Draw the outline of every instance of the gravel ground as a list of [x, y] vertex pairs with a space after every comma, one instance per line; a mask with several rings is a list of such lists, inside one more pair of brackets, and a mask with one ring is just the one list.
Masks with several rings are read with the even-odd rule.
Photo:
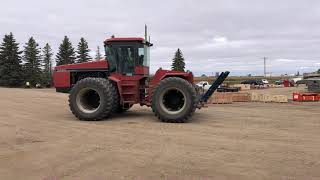
[[[135, 106], [128, 112], [103, 121], [93, 122], [78, 121], [70, 112], [67, 103], [67, 94], [55, 93], [53, 89], [36, 90], [32, 89], [16, 89], [0, 88], [0, 133], [0, 179], [7, 180], [18, 180], [53, 179], [57, 180], [70, 179], [82, 180], [95, 179], [139, 179], [143, 180], [172, 179], [251, 179], [320, 179], [320, 103], [291, 103], [283, 104], [261, 103], [238, 103], [222, 105], [213, 105], [208, 108], [197, 111], [191, 122], [183, 124], [169, 124], [159, 122], [153, 115], [151, 110], [145, 107]], [[280, 88], [277, 93], [289, 93], [290, 89]], [[258, 90], [262, 91], [275, 91], [273, 90]]]

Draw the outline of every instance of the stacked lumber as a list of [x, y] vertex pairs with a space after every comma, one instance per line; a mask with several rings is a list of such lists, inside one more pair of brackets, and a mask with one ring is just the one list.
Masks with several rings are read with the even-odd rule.
[[285, 86], [282, 85], [270, 84], [269, 87], [274, 88], [283, 88]]
[[268, 102], [272, 102], [273, 97], [271, 95], [267, 94], [259, 94], [259, 102], [266, 102], [264, 103]]
[[244, 91], [252, 89], [250, 88], [252, 87], [248, 84], [235, 84], [231, 86], [233, 87], [240, 88], [240, 91]]
[[268, 87], [268, 85], [254, 85], [250, 87], [253, 89], [267, 89]]
[[272, 98], [272, 102], [281, 103], [287, 103], [288, 101], [288, 97], [284, 95], [274, 95]]
[[259, 94], [254, 92], [251, 92], [251, 101], [254, 102], [259, 102]]
[[251, 100], [251, 98], [250, 93], [246, 92], [239, 92], [237, 93], [232, 93], [232, 98], [233, 102], [250, 102]]
[[264, 94], [260, 94], [253, 92], [251, 92], [251, 101], [254, 102], [260, 102], [269, 103], [273, 102], [278, 103], [287, 103], [288, 101], [288, 97], [284, 95], [276, 95]]
[[218, 92], [213, 94], [208, 101], [208, 103], [213, 104], [230, 104], [234, 102], [249, 102], [251, 101], [251, 97], [250, 93], [246, 92]]
[[230, 104], [234, 102], [255, 102], [272, 103], [270, 102], [279, 103], [287, 103], [288, 101], [288, 97], [284, 95], [275, 95], [265, 94], [261, 94], [254, 92], [248, 93], [250, 92], [216, 92], [218, 93], [214, 93], [209, 99], [207, 103], [212, 104]]
[[208, 103], [211, 104], [229, 104], [233, 103], [233, 94], [231, 93], [222, 93], [216, 92], [218, 93], [215, 93], [209, 98]]

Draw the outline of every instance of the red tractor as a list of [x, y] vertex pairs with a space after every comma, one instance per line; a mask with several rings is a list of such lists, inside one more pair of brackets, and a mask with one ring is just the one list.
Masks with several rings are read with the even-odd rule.
[[53, 76], [54, 80], [54, 85], [57, 92], [63, 92], [70, 93], [69, 98], [69, 105], [72, 112], [79, 120], [99, 120], [106, 118], [115, 113], [121, 113], [129, 109], [135, 104], [145, 105], [152, 108], [153, 112], [161, 121], [168, 122], [185, 122], [192, 116], [196, 109], [201, 107], [224, 80], [228, 76], [229, 72], [221, 73], [220, 77], [216, 80], [207, 92], [201, 95], [197, 90], [193, 82], [193, 74], [190, 72], [184, 72], [165, 70], [159, 69], [151, 79], [149, 73], [150, 50], [151, 43], [142, 38], [115, 38], [113, 37], [104, 41], [105, 53], [106, 60], [95, 61], [75, 64], [62, 65], [55, 67]]

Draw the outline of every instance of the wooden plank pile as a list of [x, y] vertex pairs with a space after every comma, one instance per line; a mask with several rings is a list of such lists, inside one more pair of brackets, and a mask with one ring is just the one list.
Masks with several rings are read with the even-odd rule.
[[271, 88], [283, 88], [285, 86], [281, 85], [271, 84], [268, 86]]
[[261, 94], [257, 95], [259, 96], [259, 102], [266, 102], [264, 103], [268, 102], [272, 102], [273, 97], [271, 95], [267, 94]]
[[288, 97], [284, 95], [274, 95], [272, 101], [272, 102], [283, 103], [287, 103], [288, 101]]
[[251, 97], [250, 93], [246, 92], [239, 92], [237, 93], [232, 93], [232, 98], [233, 102], [249, 102], [251, 101]]
[[248, 84], [235, 84], [230, 87], [236, 87], [240, 88], [240, 91], [246, 91], [251, 89], [251, 86]]
[[234, 102], [250, 102], [251, 100], [251, 98], [250, 93], [246, 92], [217, 92], [213, 94], [208, 101], [208, 103], [213, 104], [230, 104]]
[[279, 103], [287, 103], [288, 101], [288, 97], [284, 95], [275, 95], [265, 94], [261, 94], [253, 92], [251, 92], [251, 101], [253, 102], [257, 102], [272, 103], [270, 102]]
[[232, 94], [230, 93], [222, 93], [218, 92], [216, 93], [215, 93], [209, 98], [208, 103], [211, 104], [229, 104], [233, 103], [232, 96]]
[[288, 101], [288, 97], [284, 95], [277, 95], [263, 94], [252, 92], [217, 92], [213, 94], [208, 101], [209, 104], [230, 104], [234, 102], [251, 102], [276, 103], [287, 103]]

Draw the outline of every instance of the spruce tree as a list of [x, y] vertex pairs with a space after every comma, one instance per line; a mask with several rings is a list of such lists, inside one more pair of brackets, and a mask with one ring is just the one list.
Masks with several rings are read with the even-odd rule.
[[80, 40], [79, 45], [78, 43], [77, 55], [78, 53], [77, 58], [77, 62], [80, 63], [84, 62], [88, 62], [91, 58], [89, 54], [90, 50], [89, 50], [87, 41], [82, 37]]
[[98, 45], [97, 48], [95, 60], [101, 60], [102, 57], [100, 52], [100, 48]]
[[24, 48], [23, 60], [25, 63], [24, 68], [25, 72], [24, 73], [26, 82], [30, 82], [30, 84], [34, 86], [38, 83], [41, 83], [42, 79], [41, 64], [41, 51], [38, 44], [33, 37], [31, 37], [26, 44]]
[[56, 59], [57, 65], [70, 64], [71, 64], [75, 63], [75, 59], [76, 59], [75, 55], [75, 51], [73, 47], [72, 48], [72, 44], [67, 36], [65, 36], [62, 43], [60, 44], [58, 52], [56, 56]]
[[52, 51], [51, 46], [47, 43], [43, 49], [43, 64], [44, 68], [43, 69], [43, 78], [44, 82], [46, 85], [50, 85], [51, 84], [52, 76], [52, 58], [53, 54]]
[[184, 72], [185, 64], [183, 55], [180, 49], [178, 47], [178, 50], [177, 50], [173, 59], [172, 68], [172, 70], [179, 71], [180, 71]]
[[0, 46], [0, 85], [3, 86], [7, 86], [14, 87], [22, 85], [23, 81], [21, 61], [21, 51], [19, 51], [19, 45], [16, 41], [12, 33], [8, 34], [10, 35], [5, 35], [2, 43]]

